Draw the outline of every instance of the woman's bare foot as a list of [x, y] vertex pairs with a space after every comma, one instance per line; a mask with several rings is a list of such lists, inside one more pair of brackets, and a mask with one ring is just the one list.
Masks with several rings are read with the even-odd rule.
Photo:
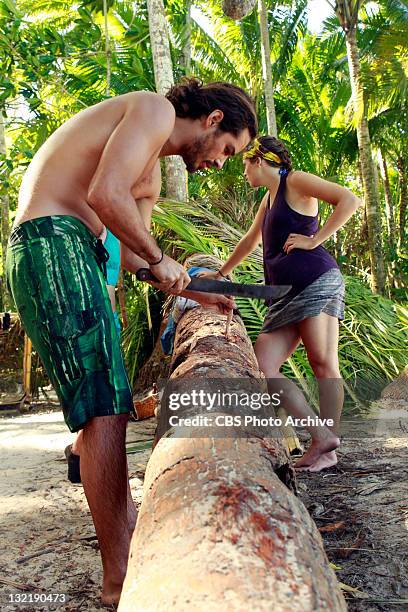
[[[309, 469], [317, 463], [324, 455], [328, 455], [336, 449], [340, 444], [339, 438], [333, 434], [321, 440], [313, 440], [309, 448], [302, 458], [297, 461], [294, 465], [295, 469]], [[318, 469], [313, 471], [319, 471]], [[335, 462], [337, 462], [337, 457]], [[324, 467], [329, 467], [328, 465]]]
[[319, 472], [323, 470], [331, 467], [337, 464], [337, 456], [335, 451], [330, 451], [320, 456], [320, 457], [317, 461], [307, 468], [301, 468], [310, 472]]

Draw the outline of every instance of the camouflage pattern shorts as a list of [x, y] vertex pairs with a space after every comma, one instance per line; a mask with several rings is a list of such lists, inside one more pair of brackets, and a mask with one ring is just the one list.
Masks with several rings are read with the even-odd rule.
[[67, 425], [72, 432], [78, 431], [93, 417], [127, 413], [131, 412], [133, 407], [131, 391], [126, 372], [115, 322], [103, 272], [104, 264], [109, 256], [103, 246], [81, 221], [73, 217], [63, 215], [36, 218], [16, 226], [10, 235], [6, 263], [9, 288], [23, 325], [41, 359], [60, 400]]

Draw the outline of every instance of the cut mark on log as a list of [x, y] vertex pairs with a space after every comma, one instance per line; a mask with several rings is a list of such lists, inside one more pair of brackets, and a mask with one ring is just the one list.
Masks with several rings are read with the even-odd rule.
[[151, 483], [148, 489], [149, 491], [153, 488], [155, 484], [158, 479], [163, 477], [165, 473], [171, 471], [183, 462], [196, 459], [196, 457], [192, 456], [185, 456], [180, 459], [176, 462], [166, 468], [160, 473], [157, 476]]

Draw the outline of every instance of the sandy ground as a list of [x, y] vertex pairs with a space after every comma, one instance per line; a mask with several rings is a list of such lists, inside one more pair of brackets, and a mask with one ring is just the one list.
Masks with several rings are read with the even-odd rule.
[[[0, 609], [5, 612], [19, 610], [107, 610], [98, 602], [102, 574], [98, 547], [90, 515], [81, 485], [73, 485], [67, 481], [63, 450], [74, 438], [64, 424], [61, 412], [55, 410], [20, 416], [3, 416], [0, 420], [0, 542]], [[322, 533], [330, 561], [335, 564], [338, 578], [345, 586], [350, 610], [375, 611], [408, 610], [408, 477], [408, 434], [406, 406], [396, 405], [392, 414], [389, 407], [379, 406], [376, 417], [385, 412], [393, 418], [391, 427], [388, 421], [376, 421], [376, 428], [368, 420], [366, 425], [345, 424], [346, 432], [341, 450], [339, 465], [323, 474], [301, 474], [298, 479], [299, 493]], [[130, 422], [127, 435], [128, 447], [137, 452], [128, 455], [132, 493], [138, 507], [141, 503], [144, 469], [149, 457], [148, 441], [152, 438], [155, 426], [154, 418], [140, 423]], [[64, 603], [35, 605], [21, 602], [31, 594], [65, 594], [68, 601]], [[16, 593], [21, 599], [16, 603]]]
[[[72, 442], [75, 436], [68, 431], [60, 411], [0, 419], [0, 463], [1, 467], [0, 490], [0, 611], [5, 612], [11, 610], [51, 609], [66, 610], [107, 610], [98, 603], [102, 575], [100, 557], [94, 529], [82, 486], [72, 484], [66, 479], [67, 467], [63, 452], [66, 445]], [[144, 469], [150, 455], [150, 449], [128, 455], [132, 495], [138, 507], [141, 502]], [[69, 603], [56, 607], [32, 606], [25, 604], [8, 605], [11, 593], [66, 594]], [[138, 423], [130, 421], [127, 436], [128, 446], [134, 446], [153, 437], [155, 425], [151, 420]]]

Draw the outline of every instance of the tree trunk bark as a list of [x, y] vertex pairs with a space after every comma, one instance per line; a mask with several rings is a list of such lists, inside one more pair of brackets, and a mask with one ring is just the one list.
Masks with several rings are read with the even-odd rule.
[[[164, 95], [174, 83], [168, 32], [168, 25], [164, 8], [163, 0], [147, 0], [147, 4], [149, 19], [149, 28], [153, 59], [155, 79], [157, 93]], [[184, 201], [188, 200], [186, 168], [180, 156], [169, 156], [165, 158], [166, 178], [166, 194], [168, 198]]]
[[384, 191], [386, 207], [386, 212], [387, 226], [389, 238], [389, 242], [394, 246], [395, 236], [394, 207], [390, 184], [388, 171], [388, 167], [385, 155], [381, 149], [379, 152], [381, 171], [384, 187]]
[[189, 76], [191, 72], [191, 4], [192, 4], [191, 0], [185, 0], [185, 22], [183, 34], [182, 49], [182, 63], [184, 70], [185, 76]]
[[399, 234], [400, 246], [402, 246], [406, 240], [405, 231], [406, 216], [407, 204], [407, 173], [406, 162], [403, 157], [399, 157], [397, 162], [397, 166], [399, 174], [400, 192], [399, 215]]
[[382, 244], [380, 200], [371, 148], [371, 144], [361, 76], [355, 26], [345, 29], [347, 52], [354, 110], [356, 116], [358, 145], [361, 165], [368, 234], [368, 246], [370, 254], [371, 272], [371, 289], [377, 293], [384, 293], [385, 281], [385, 265]]
[[103, 0], [104, 29], [105, 37], [105, 44], [106, 66], [106, 84], [105, 93], [106, 97], [110, 97], [111, 77], [111, 55], [109, 34], [108, 21], [108, 13], [107, 0]]
[[[294, 612], [345, 611], [346, 606], [333, 571], [329, 566], [317, 528], [303, 505], [292, 492], [295, 488], [292, 469], [282, 439], [257, 437], [227, 438], [210, 437], [200, 428], [189, 428], [188, 437], [176, 437], [173, 429], [160, 438], [164, 411], [162, 407], [158, 415], [158, 442], [149, 461], [145, 475], [143, 499], [131, 545], [127, 574], [119, 606], [119, 612], [176, 610], [180, 612], [195, 610], [219, 610], [220, 606], [232, 611], [250, 608], [258, 611], [287, 610]], [[253, 349], [240, 318], [235, 316], [232, 322], [229, 341], [224, 336], [226, 317], [198, 307], [185, 313], [178, 323], [172, 367], [171, 380], [186, 383], [192, 380], [206, 384], [207, 378], [249, 380], [256, 385], [260, 376]]]
[[258, 8], [261, 37], [262, 64], [264, 83], [264, 91], [266, 110], [268, 133], [277, 138], [277, 126], [274, 99], [274, 90], [272, 76], [272, 68], [270, 56], [271, 56], [269, 34], [267, 14], [266, 8], [264, 0], [258, 0]]
[[124, 331], [128, 326], [128, 322], [126, 304], [126, 294], [124, 280], [124, 273], [121, 269], [119, 276], [118, 285], [117, 283], [118, 297], [119, 305], [122, 321], [122, 327]]
[[[0, 221], [1, 236], [2, 274], [0, 280], [0, 311], [7, 310], [10, 304], [8, 297], [6, 278], [5, 263], [8, 240], [10, 233], [10, 224], [9, 215], [10, 211], [9, 198], [7, 193], [5, 193], [0, 196], [0, 214], [1, 222]], [[0, 112], [0, 156], [6, 156], [6, 146], [4, 120], [3, 114]]]
[[388, 168], [385, 156], [380, 148], [378, 152], [379, 164], [379, 170], [381, 175], [384, 192], [385, 206], [385, 213], [387, 229], [387, 235], [389, 248], [387, 251], [388, 255], [387, 276], [387, 294], [390, 299], [391, 297], [391, 288], [395, 286], [395, 266], [394, 255], [396, 242], [395, 237], [394, 209], [388, 172]]

